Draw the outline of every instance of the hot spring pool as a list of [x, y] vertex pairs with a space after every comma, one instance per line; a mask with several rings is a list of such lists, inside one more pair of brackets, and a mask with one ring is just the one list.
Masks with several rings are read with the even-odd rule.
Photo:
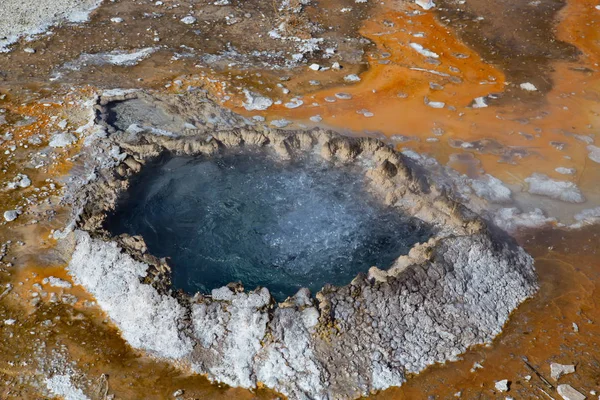
[[115, 235], [123, 233], [143, 236], [150, 253], [158, 257], [168, 257], [172, 270], [173, 287], [191, 293], [204, 292], [240, 280], [247, 290], [266, 285], [277, 300], [283, 300], [305, 286], [314, 293], [328, 283], [338, 286], [348, 284], [360, 271], [365, 272], [372, 266], [387, 269], [397, 257], [407, 253], [414, 244], [428, 240], [432, 233], [428, 225], [415, 218], [404, 215], [396, 208], [386, 206], [367, 191], [364, 171], [356, 166], [334, 166], [316, 157], [306, 157], [300, 160], [284, 161], [263, 151], [243, 149], [208, 157], [164, 156], [143, 168], [105, 223], [106, 230]]

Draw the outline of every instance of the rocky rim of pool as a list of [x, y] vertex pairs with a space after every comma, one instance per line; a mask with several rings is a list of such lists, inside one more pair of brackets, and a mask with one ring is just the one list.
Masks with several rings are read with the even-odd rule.
[[[99, 97], [92, 123], [96, 133], [86, 138], [78, 170], [72, 175], [65, 201], [73, 204], [74, 213], [71, 228], [57, 234], [65, 250], [73, 253], [68, 269], [74, 281], [89, 290], [132, 347], [171, 361], [179, 367], [229, 385], [250, 388], [265, 385], [293, 399], [351, 399], [403, 383], [410, 374], [418, 373], [431, 364], [454, 360], [470, 346], [491, 342], [501, 331], [511, 312], [538, 289], [532, 258], [507, 235], [458, 202], [428, 178], [427, 172], [377, 139], [348, 137], [321, 129], [302, 131], [276, 130], [224, 110], [199, 93], [183, 97], [116, 90]], [[434, 233], [427, 242], [415, 244], [407, 254], [399, 257], [387, 271], [373, 267], [342, 287], [327, 285], [313, 296], [305, 289], [277, 304], [266, 287], [247, 292], [239, 283], [213, 289], [211, 293], [190, 295], [172, 290], [169, 263], [150, 254], [142, 238], [125, 234], [114, 237], [103, 229], [103, 223], [133, 179], [148, 162], [167, 152], [177, 155], [210, 156], [232, 148], [265, 148], [283, 160], [310, 154], [336, 166], [351, 164], [364, 170], [369, 191], [386, 204], [431, 226]]]

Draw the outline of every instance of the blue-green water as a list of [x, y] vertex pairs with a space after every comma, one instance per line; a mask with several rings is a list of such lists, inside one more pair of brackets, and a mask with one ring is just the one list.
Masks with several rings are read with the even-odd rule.
[[314, 293], [327, 284], [346, 285], [361, 271], [365, 272], [373, 265], [388, 268], [399, 255], [406, 254], [415, 243], [425, 241], [432, 235], [430, 229], [420, 220], [403, 216], [397, 209], [385, 206], [365, 190], [364, 174], [353, 167], [333, 167], [324, 161], [308, 158], [291, 162], [276, 160], [262, 151], [226, 152], [213, 158], [167, 157], [145, 167], [121, 201], [115, 213], [108, 218], [106, 228], [113, 234], [126, 233], [143, 236], [151, 253], [159, 257], [169, 257], [174, 287], [190, 293], [204, 292], [240, 280], [247, 290], [266, 285], [278, 300], [282, 300], [302, 287], [308, 287]]

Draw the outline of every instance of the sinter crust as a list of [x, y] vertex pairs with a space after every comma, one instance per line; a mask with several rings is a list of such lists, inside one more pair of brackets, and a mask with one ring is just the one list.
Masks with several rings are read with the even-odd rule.
[[[215, 126], [179, 130], [176, 135], [156, 134], [156, 128], [116, 129], [106, 121], [115, 98], [99, 99], [97, 125], [108, 133], [94, 144], [118, 154], [110, 167], [96, 169], [96, 178], [81, 189], [73, 201], [79, 211], [76, 233], [70, 237], [75, 247], [69, 270], [75, 281], [88, 289], [120, 329], [125, 339], [134, 347], [171, 360], [213, 380], [254, 389], [259, 382], [294, 399], [349, 399], [404, 383], [407, 374], [419, 372], [432, 363], [453, 360], [470, 346], [491, 341], [501, 330], [513, 309], [538, 289], [532, 259], [508, 237], [429, 182], [426, 176], [412, 168], [406, 158], [375, 139], [346, 137], [320, 128], [307, 131], [282, 131], [235, 122], [225, 130]], [[374, 267], [343, 287], [326, 286], [313, 298], [306, 289], [277, 305], [265, 287], [247, 293], [239, 283], [213, 290], [211, 295], [190, 296], [171, 292], [168, 263], [149, 254], [142, 238], [123, 235], [114, 239], [102, 229], [102, 221], [128, 186], [130, 179], [150, 160], [165, 152], [184, 155], [211, 155], [225, 148], [243, 146], [263, 147], [285, 159], [310, 153], [333, 163], [356, 163], [364, 168], [371, 190], [386, 202], [434, 226], [435, 235], [426, 243], [418, 244], [386, 271]], [[177, 105], [161, 98], [153, 106], [182, 114]], [[156, 101], [146, 94], [126, 94], [140, 105]]]

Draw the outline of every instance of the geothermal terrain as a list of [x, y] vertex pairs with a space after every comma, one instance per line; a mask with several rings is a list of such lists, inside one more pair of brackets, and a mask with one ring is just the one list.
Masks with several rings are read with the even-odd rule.
[[2, 0], [0, 12], [0, 398], [5, 399], [531, 399], [600, 399], [600, 4], [596, 1], [382, 0]]

